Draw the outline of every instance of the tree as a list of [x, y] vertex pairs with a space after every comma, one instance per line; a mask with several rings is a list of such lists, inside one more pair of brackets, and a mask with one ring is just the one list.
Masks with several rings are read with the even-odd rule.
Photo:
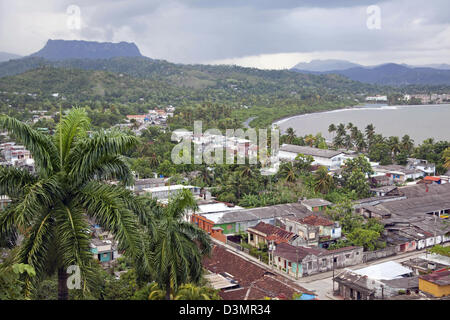
[[364, 250], [371, 251], [375, 250], [377, 247], [377, 242], [380, 236], [378, 232], [371, 230], [361, 228], [357, 228], [348, 234], [347, 233], [347, 238], [350, 243], [355, 246], [360, 246], [364, 247]]
[[328, 193], [334, 186], [334, 182], [333, 178], [330, 174], [329, 176], [328, 170], [326, 167], [322, 166], [315, 172], [314, 177], [315, 181], [314, 188], [315, 186], [315, 191], [324, 194]]
[[351, 159], [347, 159], [344, 163], [344, 168], [342, 172], [342, 176], [345, 182], [347, 182], [349, 176], [357, 169], [361, 170], [364, 174], [366, 176], [369, 178], [374, 172], [372, 168], [370, 163], [364, 155], [359, 155], [358, 157]]
[[365, 130], [366, 134], [366, 136], [368, 143], [369, 147], [371, 146], [373, 138], [375, 134], [375, 126], [374, 128], [373, 124], [368, 124]]
[[404, 135], [402, 138], [401, 142], [401, 146], [402, 150], [406, 152], [408, 156], [413, 152], [414, 146], [414, 142], [410, 137], [409, 135]]
[[0, 300], [19, 300], [25, 298], [24, 291], [24, 282], [20, 278], [21, 274], [26, 274], [30, 277], [34, 277], [36, 274], [34, 268], [26, 264], [22, 264], [4, 265], [0, 265]]
[[[29, 297], [36, 284], [45, 277], [58, 272], [58, 299], [68, 299], [67, 277], [67, 268], [73, 264], [79, 267], [83, 292], [89, 291], [95, 262], [90, 251], [89, 224], [87, 218], [91, 218], [104, 229], [112, 232], [119, 244], [119, 248], [136, 261], [140, 261], [142, 254], [139, 222], [144, 220], [147, 213], [133, 193], [122, 186], [132, 184], [133, 176], [122, 155], [136, 144], [136, 138], [118, 131], [100, 131], [88, 136], [89, 120], [85, 110], [75, 108], [62, 118], [53, 137], [40, 133], [29, 126], [13, 118], [6, 116], [0, 116], [0, 128], [9, 132], [32, 153], [36, 166], [36, 176], [21, 169], [0, 167], [0, 194], [6, 194], [13, 200], [4, 211], [0, 213], [0, 235], [15, 232], [23, 233], [24, 239], [14, 256], [15, 263], [27, 263], [36, 271], [36, 277], [25, 276], [25, 296]], [[119, 180], [122, 185], [111, 185], [102, 182], [114, 179]]]
[[339, 221], [341, 227], [344, 234], [347, 234], [358, 228], [362, 227], [363, 220], [362, 216], [355, 214], [353, 209], [352, 202], [348, 199], [340, 203], [339, 203], [331, 209], [326, 209], [326, 214], [334, 221]]
[[288, 182], [294, 183], [299, 177], [298, 173], [292, 162], [286, 162], [288, 163], [283, 163], [280, 168], [280, 173], [279, 171], [280, 176], [286, 180]]
[[175, 296], [173, 300], [222, 300], [218, 294], [217, 290], [207, 287], [200, 287], [190, 283], [181, 285]]
[[443, 166], [448, 169], [450, 169], [450, 147], [446, 149], [443, 153], [443, 160], [444, 162]]
[[291, 127], [289, 127], [286, 131], [287, 139], [288, 140], [286, 140], [288, 144], [292, 144], [293, 141], [296, 137], [294, 129]]
[[159, 213], [155, 216], [156, 226], [156, 236], [154, 240], [153, 253], [151, 260], [154, 272], [154, 279], [158, 284], [160, 289], [165, 291], [165, 297], [168, 301], [181, 285], [188, 283], [198, 284], [201, 279], [202, 273], [202, 257], [210, 253], [211, 249], [211, 243], [208, 235], [201, 229], [183, 219], [188, 209], [195, 210], [197, 206], [192, 194], [188, 189], [184, 189], [169, 201], [168, 205]]
[[311, 164], [314, 162], [314, 158], [312, 156], [308, 155], [298, 154], [295, 159], [294, 162], [294, 167], [301, 173], [307, 172], [311, 168]]
[[350, 175], [348, 177], [345, 184], [345, 188], [349, 191], [355, 194], [357, 198], [364, 198], [369, 196], [370, 192], [370, 187], [368, 183], [368, 181], [365, 174], [358, 168], [356, 168], [356, 169], [352, 171]]

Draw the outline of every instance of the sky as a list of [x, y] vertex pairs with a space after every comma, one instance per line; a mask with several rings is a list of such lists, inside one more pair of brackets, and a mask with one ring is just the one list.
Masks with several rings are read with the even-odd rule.
[[114, 42], [135, 42], [144, 56], [179, 63], [230, 64], [267, 69], [279, 69], [290, 68], [300, 62], [307, 62], [313, 59], [341, 59], [367, 65], [391, 62], [417, 65], [439, 63], [450, 63], [450, 1], [446, 0], [342, 0], [150, 0], [33, 0], [0, 0], [0, 51], [25, 55], [33, 53], [42, 48], [48, 39], [83, 40]]

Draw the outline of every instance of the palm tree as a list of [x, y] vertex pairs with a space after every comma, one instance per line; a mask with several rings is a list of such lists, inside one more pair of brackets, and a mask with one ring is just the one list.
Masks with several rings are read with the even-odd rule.
[[330, 124], [328, 128], [328, 131], [330, 134], [336, 131], [337, 128], [336, 128], [335, 124]]
[[366, 137], [368, 142], [369, 148], [370, 146], [373, 138], [375, 134], [375, 126], [374, 128], [373, 124], [368, 124], [365, 130], [366, 134]]
[[387, 142], [390, 148], [391, 152], [391, 153], [393, 156], [394, 159], [401, 150], [401, 145], [398, 137], [396, 136], [390, 136]]
[[190, 283], [181, 286], [175, 296], [173, 300], [221, 300], [215, 289], [205, 287], [200, 287]]
[[306, 136], [305, 136], [304, 140], [306, 144], [310, 147], [312, 147], [314, 144], [316, 140], [316, 136], [315, 138], [314, 136], [310, 134]]
[[409, 135], [405, 135], [402, 137], [401, 144], [401, 148], [405, 151], [406, 151], [409, 156], [412, 152], [414, 147], [414, 140], [411, 139]]
[[444, 162], [443, 166], [448, 169], [450, 169], [450, 147], [446, 149], [445, 149], [443, 153], [443, 158]]
[[160, 288], [165, 291], [165, 297], [168, 301], [182, 284], [189, 283], [198, 284], [202, 276], [202, 257], [211, 253], [211, 241], [207, 233], [190, 223], [184, 220], [185, 214], [188, 209], [196, 210], [197, 206], [192, 194], [188, 189], [184, 189], [169, 201], [168, 205], [155, 215], [156, 233], [153, 250], [152, 263], [154, 273], [154, 277]]
[[292, 162], [288, 162], [288, 163], [283, 164], [280, 170], [280, 176], [285, 178], [287, 182], [289, 182], [293, 183], [298, 179], [298, 175], [297, 170], [294, 166]]
[[315, 191], [324, 194], [328, 193], [333, 187], [334, 186], [334, 182], [333, 177], [329, 175], [328, 170], [326, 167], [322, 166], [315, 172], [314, 177], [315, 178], [314, 187]]
[[[46, 276], [58, 273], [58, 299], [68, 299], [67, 277], [67, 268], [73, 264], [79, 267], [83, 292], [89, 289], [94, 260], [90, 251], [90, 242], [88, 216], [103, 228], [112, 232], [119, 244], [119, 249], [139, 262], [142, 256], [142, 251], [139, 222], [146, 224], [149, 220], [144, 208], [131, 191], [125, 189], [123, 185], [130, 185], [133, 181], [133, 174], [122, 155], [133, 147], [138, 140], [134, 137], [115, 130], [96, 132], [89, 137], [87, 133], [90, 123], [85, 110], [76, 108], [71, 110], [58, 124], [56, 133], [53, 137], [40, 133], [26, 124], [7, 116], [0, 116], [0, 129], [10, 132], [32, 153], [36, 167], [35, 176], [24, 170], [12, 167], [0, 167], [0, 193], [8, 196], [12, 201], [5, 210], [0, 213], [0, 235], [14, 232], [21, 233], [24, 238], [13, 258], [15, 262], [28, 264], [36, 270], [36, 276], [32, 278], [25, 276], [25, 293], [28, 298], [38, 282]], [[114, 185], [103, 183], [108, 180], [120, 180], [122, 185]]]
[[289, 143], [287, 144], [291, 144], [295, 138], [296, 137], [294, 129], [291, 127], [289, 127], [286, 131], [287, 136], [287, 140], [285, 140]]
[[343, 137], [342, 136], [346, 135], [346, 128], [344, 124], [340, 123], [337, 127], [336, 132], [337, 132], [337, 136]]

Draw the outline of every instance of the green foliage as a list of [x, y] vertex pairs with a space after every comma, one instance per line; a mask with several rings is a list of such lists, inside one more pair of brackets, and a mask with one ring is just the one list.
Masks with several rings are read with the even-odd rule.
[[436, 245], [429, 249], [430, 254], [431, 253], [433, 253], [450, 257], [450, 248], [449, 246], [445, 247], [440, 245]]
[[[13, 257], [20, 263], [26, 263], [35, 269], [36, 276], [24, 275], [26, 297], [31, 296], [38, 283], [59, 271], [63, 274], [71, 264], [80, 267], [82, 292], [87, 295], [96, 287], [96, 264], [90, 252], [90, 242], [88, 217], [94, 220], [105, 229], [112, 232], [119, 244], [119, 248], [136, 261], [142, 259], [143, 247], [139, 233], [144, 227], [143, 222], [147, 213], [133, 193], [122, 186], [132, 184], [133, 176], [122, 155], [134, 146], [137, 141], [135, 137], [114, 130], [97, 132], [88, 135], [89, 121], [85, 110], [76, 108], [63, 117], [54, 136], [46, 135], [15, 119], [7, 116], [0, 116], [0, 128], [14, 134], [18, 142], [23, 144], [31, 151], [36, 164], [37, 175], [31, 175], [23, 169], [0, 167], [0, 194], [8, 195], [12, 200], [6, 209], [0, 213], [0, 234], [7, 234], [15, 230], [28, 233]], [[102, 182], [113, 179], [119, 180], [122, 184], [115, 186]], [[59, 297], [65, 300], [68, 296], [68, 290], [62, 290]], [[64, 276], [57, 281], [65, 281]], [[142, 263], [137, 267], [145, 267]]]
[[27, 264], [19, 263], [20, 264], [4, 265], [0, 265], [0, 300], [20, 300], [25, 299], [25, 283], [22, 276], [24, 274], [30, 277], [35, 277], [36, 275], [34, 268]]

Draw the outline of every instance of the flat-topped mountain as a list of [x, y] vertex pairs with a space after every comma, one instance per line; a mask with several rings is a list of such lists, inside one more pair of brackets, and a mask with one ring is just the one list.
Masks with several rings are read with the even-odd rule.
[[52, 40], [50, 39], [42, 49], [30, 56], [35, 57], [40, 57], [49, 60], [87, 59], [107, 59], [115, 57], [140, 57], [142, 56], [138, 48], [134, 43], [124, 42], [117, 43], [88, 41], [70, 40]]

